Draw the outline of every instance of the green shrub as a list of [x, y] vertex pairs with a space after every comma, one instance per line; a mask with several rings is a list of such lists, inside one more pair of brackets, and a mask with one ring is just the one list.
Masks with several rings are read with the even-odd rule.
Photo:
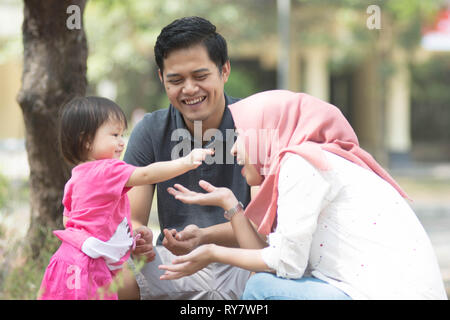
[[41, 231], [45, 237], [44, 245], [34, 259], [29, 258], [32, 256], [30, 246], [26, 244], [26, 239], [11, 245], [5, 250], [8, 257], [7, 265], [1, 267], [7, 269], [0, 284], [0, 299], [28, 300], [32, 300], [36, 299], [43, 275], [51, 257], [57, 249], [60, 244], [60, 240], [52, 234], [51, 228], [43, 228]]
[[[9, 246], [3, 253], [6, 258], [7, 262], [0, 266], [0, 300], [6, 299], [11, 300], [32, 300], [36, 299], [45, 271], [52, 256], [58, 248], [61, 242], [57, 237], [53, 235], [51, 228], [42, 228], [40, 231], [45, 238], [44, 245], [37, 254], [31, 251], [31, 247], [26, 243], [26, 239]], [[123, 285], [123, 278], [120, 273], [110, 287], [110, 291], [115, 292]], [[145, 264], [143, 260], [139, 261], [135, 260], [135, 267], [138, 273]], [[0, 253], [3, 251], [0, 246]], [[37, 257], [32, 260], [32, 256]]]
[[0, 209], [5, 207], [6, 206], [9, 195], [10, 184], [8, 180], [5, 176], [0, 173]]

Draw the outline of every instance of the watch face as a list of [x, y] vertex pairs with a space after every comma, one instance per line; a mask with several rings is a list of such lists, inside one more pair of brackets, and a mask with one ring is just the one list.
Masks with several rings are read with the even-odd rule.
[[239, 211], [239, 210], [243, 210], [243, 204], [241, 202], [237, 202], [239, 203], [234, 207], [227, 211], [225, 211], [224, 216], [226, 219], [231, 220], [231, 219], [235, 213]]
[[226, 219], [230, 220], [233, 214], [228, 211], [224, 213], [224, 215]]

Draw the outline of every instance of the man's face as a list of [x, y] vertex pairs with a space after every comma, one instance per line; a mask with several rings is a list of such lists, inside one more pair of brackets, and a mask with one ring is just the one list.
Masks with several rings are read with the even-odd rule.
[[202, 45], [196, 45], [188, 48], [176, 50], [170, 53], [164, 61], [164, 70], [162, 75], [159, 71], [160, 79], [164, 85], [168, 98], [173, 106], [181, 112], [188, 128], [193, 128], [193, 121], [203, 121], [203, 128], [212, 128], [217, 127], [220, 123], [225, 105], [224, 90], [224, 85], [228, 79], [230, 71], [230, 66], [229, 61], [224, 65], [220, 73], [218, 67], [209, 58], [206, 48]]

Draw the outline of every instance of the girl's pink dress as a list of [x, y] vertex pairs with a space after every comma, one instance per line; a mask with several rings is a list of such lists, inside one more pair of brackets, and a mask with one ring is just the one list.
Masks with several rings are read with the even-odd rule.
[[65, 186], [63, 202], [64, 208], [64, 214], [68, 219], [65, 230], [58, 230], [53, 232], [63, 242], [51, 259], [43, 278], [38, 299], [64, 300], [97, 299], [117, 299], [117, 293], [106, 292], [105, 288], [110, 284], [113, 278], [128, 258], [133, 244], [132, 230], [130, 222], [130, 210], [127, 192], [130, 188], [125, 185], [132, 173], [137, 168], [117, 159], [107, 159], [88, 162], [79, 165], [72, 170], [72, 176]]

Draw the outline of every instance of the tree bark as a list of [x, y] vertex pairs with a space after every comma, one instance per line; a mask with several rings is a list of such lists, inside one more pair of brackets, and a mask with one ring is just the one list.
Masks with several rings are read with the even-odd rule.
[[[44, 240], [42, 231], [62, 226], [62, 217], [63, 207], [61, 202], [63, 194], [64, 185], [70, 176], [71, 167], [64, 162], [59, 148], [57, 136], [59, 111], [64, 104], [75, 96], [85, 95], [87, 84], [86, 72], [87, 68], [87, 43], [82, 21], [82, 16], [87, 0], [24, 0], [24, 19], [22, 28], [24, 53], [22, 81], [22, 86], [17, 97], [18, 102], [22, 110], [25, 124], [25, 137], [30, 173], [30, 199], [31, 221], [27, 239], [32, 248], [33, 256], [37, 257]], [[67, 27], [67, 20], [70, 16], [66, 9], [71, 5], [78, 6], [81, 16], [81, 28], [72, 30]]]

